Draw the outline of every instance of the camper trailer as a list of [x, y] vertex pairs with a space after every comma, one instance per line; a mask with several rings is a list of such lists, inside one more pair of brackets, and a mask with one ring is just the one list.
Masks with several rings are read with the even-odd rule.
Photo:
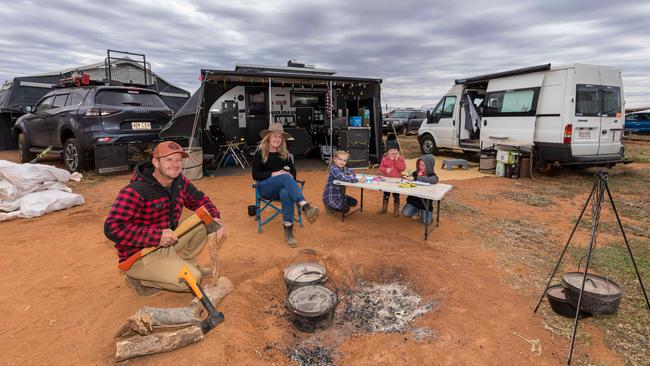
[[[378, 161], [382, 153], [381, 131], [382, 127], [380, 91], [381, 79], [337, 76], [334, 70], [322, 69], [289, 60], [286, 66], [270, 66], [246, 64], [235, 65], [235, 70], [201, 70], [202, 85], [161, 132], [161, 138], [183, 138], [198, 137], [203, 151], [209, 155], [216, 154], [223, 145], [232, 142], [247, 146], [253, 152], [260, 139], [260, 132], [268, 127], [270, 123], [280, 123], [293, 138], [289, 145], [290, 152], [297, 157], [317, 157], [326, 160], [334, 148], [338, 147], [353, 151], [355, 146], [364, 146], [358, 151], [360, 156], [350, 156], [357, 167], [366, 167], [370, 161]], [[359, 122], [359, 127], [348, 126], [353, 122]]]
[[624, 157], [621, 139], [624, 121], [623, 85], [620, 71], [610, 67], [581, 64], [575, 64], [552, 67], [548, 64], [457, 80], [417, 130], [422, 153], [434, 153], [439, 149], [452, 149], [477, 152], [495, 145], [495, 141], [532, 147], [537, 164], [557, 162], [563, 165], [612, 165], [629, 162]]

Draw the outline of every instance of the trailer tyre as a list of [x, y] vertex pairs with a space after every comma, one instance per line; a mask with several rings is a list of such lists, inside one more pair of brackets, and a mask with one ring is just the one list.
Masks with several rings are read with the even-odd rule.
[[88, 161], [84, 159], [84, 151], [75, 138], [69, 138], [64, 144], [63, 158], [65, 167], [68, 171], [73, 172], [78, 172], [89, 169]]
[[20, 133], [18, 139], [18, 150], [20, 158], [21, 163], [28, 163], [36, 157], [36, 154], [35, 154], [30, 151], [31, 147], [23, 133]]
[[420, 145], [422, 153], [425, 154], [437, 154], [438, 150], [437, 146], [434, 139], [431, 135], [426, 135], [422, 137]]

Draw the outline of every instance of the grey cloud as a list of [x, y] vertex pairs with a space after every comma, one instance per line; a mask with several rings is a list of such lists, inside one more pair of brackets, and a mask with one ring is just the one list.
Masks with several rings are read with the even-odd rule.
[[454, 79], [549, 62], [556, 64], [579, 62], [609, 65], [619, 68], [623, 74], [628, 105], [650, 105], [650, 51], [646, 27], [650, 12], [644, 1], [487, 1], [437, 1], [431, 4], [419, 1], [333, 1], [316, 4], [293, 0], [279, 1], [231, 2], [200, 0], [174, 1], [116, 1], [112, 2], [62, 0], [38, 5], [34, 2], [14, 1], [0, 8], [0, 81], [17, 76], [55, 70], [104, 60], [106, 48], [145, 53], [157, 73], [169, 81], [192, 91], [198, 86], [197, 76], [201, 68], [231, 69], [235, 63], [248, 63], [281, 65], [291, 58], [338, 70], [340, 75], [383, 78], [383, 104], [414, 106], [433, 103], [450, 87]]

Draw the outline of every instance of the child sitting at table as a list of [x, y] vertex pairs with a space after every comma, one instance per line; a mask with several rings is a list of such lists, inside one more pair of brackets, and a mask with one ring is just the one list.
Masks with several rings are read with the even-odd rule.
[[351, 207], [355, 207], [358, 203], [356, 199], [345, 194], [345, 186], [338, 185], [334, 184], [334, 180], [351, 183], [362, 182], [366, 182], [364, 177], [357, 178], [355, 173], [345, 166], [350, 155], [346, 151], [341, 150], [334, 152], [333, 159], [333, 163], [330, 168], [327, 181], [324, 190], [322, 199], [327, 210], [331, 212], [341, 212], [345, 213], [349, 212]]
[[[433, 220], [433, 216], [432, 212], [433, 208], [433, 202], [430, 200], [424, 200], [417, 197], [409, 196], [407, 199], [407, 203], [402, 211], [402, 216], [412, 217], [416, 218], [419, 211], [423, 224], [426, 220], [431, 224]], [[430, 154], [426, 154], [416, 161], [416, 171], [414, 171], [412, 176], [407, 179], [434, 184], [438, 183], [438, 176], [434, 173], [435, 161], [435, 157]], [[427, 202], [429, 208], [428, 213], [425, 209], [425, 202]]]
[[[387, 141], [387, 152], [380, 164], [379, 170], [381, 174], [387, 177], [392, 177], [399, 178], [402, 176], [402, 172], [406, 169], [405, 159], [400, 155], [399, 144], [396, 139]], [[383, 192], [383, 200], [382, 207], [379, 213], [382, 214], [387, 212], [389, 203], [390, 193], [388, 192]], [[394, 216], [400, 216], [399, 210], [400, 204], [400, 198], [398, 193], [393, 193], [394, 207]]]

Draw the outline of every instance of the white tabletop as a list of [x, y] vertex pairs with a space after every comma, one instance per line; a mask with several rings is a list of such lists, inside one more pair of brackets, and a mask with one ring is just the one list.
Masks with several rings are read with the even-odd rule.
[[386, 177], [384, 181], [376, 181], [360, 183], [351, 183], [335, 180], [334, 183], [338, 185], [352, 187], [395, 193], [438, 201], [442, 200], [447, 193], [452, 190], [453, 187], [449, 184], [439, 183], [432, 185], [423, 186], [419, 185], [411, 188], [402, 188], [398, 186], [401, 180], [400, 178], [394, 178]]
[[523, 148], [521, 147], [526, 147], [530, 148], [534, 146], [534, 143], [526, 141], [505, 140], [491, 139], [482, 140], [485, 145], [498, 145], [516, 147]]

